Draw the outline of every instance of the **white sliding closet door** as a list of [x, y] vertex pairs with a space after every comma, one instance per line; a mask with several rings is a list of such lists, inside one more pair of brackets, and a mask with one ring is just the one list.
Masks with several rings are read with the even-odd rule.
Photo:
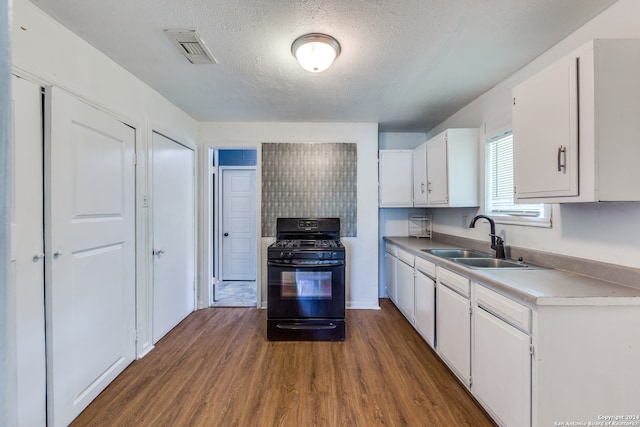
[[153, 245], [153, 342], [156, 342], [195, 309], [195, 154], [193, 150], [159, 134], [154, 132], [152, 137]]
[[16, 341], [15, 346], [15, 377], [11, 389], [17, 403], [17, 418], [19, 426], [41, 426], [46, 424], [46, 393], [44, 291], [43, 190], [42, 99], [40, 86], [17, 77], [12, 77], [12, 148], [13, 152], [11, 206], [11, 273], [10, 286], [15, 296]]
[[135, 187], [134, 152], [135, 130], [109, 115], [56, 88], [48, 88], [45, 121], [45, 192], [46, 300], [48, 416], [49, 426], [66, 426], [135, 358]]

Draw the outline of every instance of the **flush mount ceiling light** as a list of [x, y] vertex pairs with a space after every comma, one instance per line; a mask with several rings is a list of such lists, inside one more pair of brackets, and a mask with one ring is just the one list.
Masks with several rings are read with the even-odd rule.
[[297, 38], [293, 43], [291, 47], [291, 51], [293, 55], [298, 61], [303, 68], [311, 72], [321, 72], [329, 68], [335, 59], [340, 55], [341, 49], [339, 42], [334, 38], [326, 34], [314, 33], [310, 33]]

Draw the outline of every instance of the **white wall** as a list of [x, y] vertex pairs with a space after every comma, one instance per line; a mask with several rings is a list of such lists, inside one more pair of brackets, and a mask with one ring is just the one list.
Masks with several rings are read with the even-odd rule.
[[[505, 229], [507, 244], [638, 268], [640, 264], [640, 203], [602, 203], [598, 204], [573, 204], [553, 205], [553, 225], [551, 229], [516, 226], [498, 226], [498, 232]], [[432, 136], [447, 128], [460, 127], [479, 127], [486, 137], [491, 136], [498, 130], [511, 127], [511, 88], [593, 38], [640, 38], [640, 2], [636, 0], [621, 0], [526, 66], [459, 111], [429, 132], [428, 137]], [[475, 210], [462, 209], [431, 210], [434, 215], [434, 231], [483, 240], [488, 239], [485, 226], [468, 229], [462, 227], [462, 215], [475, 216]], [[479, 142], [483, 153], [484, 143], [483, 136]], [[484, 170], [484, 164], [481, 160], [480, 170]]]
[[188, 145], [195, 146], [198, 134], [198, 123], [147, 85], [47, 15], [27, 0], [13, 0], [11, 32], [13, 73], [40, 84], [57, 86], [110, 113], [136, 129], [136, 148], [139, 164], [137, 170], [137, 244], [138, 258], [137, 279], [138, 353], [142, 354], [151, 348], [151, 293], [149, 283], [150, 260], [149, 231], [149, 212], [142, 204], [142, 195], [148, 193], [150, 173], [146, 162], [153, 129]]
[[378, 138], [378, 147], [380, 150], [387, 149], [411, 149], [415, 148], [426, 141], [426, 133], [414, 132], [416, 133], [392, 132], [380, 132]]
[[[200, 125], [200, 137], [203, 147], [200, 151], [206, 155], [208, 147], [255, 147], [259, 152], [258, 158], [261, 158], [260, 143], [265, 142], [294, 143], [315, 142], [344, 142], [357, 144], [357, 207], [357, 237], [341, 238], [348, 250], [347, 285], [347, 308], [378, 308], [377, 246], [378, 248], [377, 170], [378, 128], [376, 123], [231, 123], [207, 122]], [[263, 301], [266, 300], [266, 278], [261, 278]], [[261, 188], [260, 165], [258, 165], [257, 188]], [[262, 267], [260, 271], [264, 272], [265, 252], [261, 249]], [[261, 244], [263, 250], [267, 241]]]

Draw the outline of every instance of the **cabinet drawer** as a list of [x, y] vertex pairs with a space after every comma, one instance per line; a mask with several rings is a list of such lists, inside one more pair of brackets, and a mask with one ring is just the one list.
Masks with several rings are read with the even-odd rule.
[[443, 268], [439, 268], [437, 275], [438, 282], [448, 287], [462, 295], [468, 298], [470, 297], [470, 282], [468, 278], [459, 275]]
[[525, 332], [530, 332], [531, 312], [529, 308], [487, 288], [477, 284], [476, 289], [476, 297], [478, 306], [483, 308], [512, 325], [520, 329]]
[[397, 247], [394, 245], [389, 243], [385, 243], [385, 252], [390, 254], [394, 256], [395, 257], [397, 257]]
[[415, 267], [416, 271], [421, 273], [435, 280], [436, 275], [436, 271], [435, 264], [420, 257], [415, 257]]
[[414, 264], [415, 256], [410, 253], [405, 251], [402, 249], [398, 248], [397, 251], [397, 257], [404, 262], [413, 268]]

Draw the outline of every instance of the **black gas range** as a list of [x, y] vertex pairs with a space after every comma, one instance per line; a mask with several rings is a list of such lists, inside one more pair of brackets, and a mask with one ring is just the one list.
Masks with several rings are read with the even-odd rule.
[[276, 242], [269, 246], [267, 255], [268, 267], [268, 284], [267, 337], [271, 340], [308, 340], [339, 341], [345, 339], [345, 249], [340, 240], [340, 218], [278, 218], [276, 226]]

